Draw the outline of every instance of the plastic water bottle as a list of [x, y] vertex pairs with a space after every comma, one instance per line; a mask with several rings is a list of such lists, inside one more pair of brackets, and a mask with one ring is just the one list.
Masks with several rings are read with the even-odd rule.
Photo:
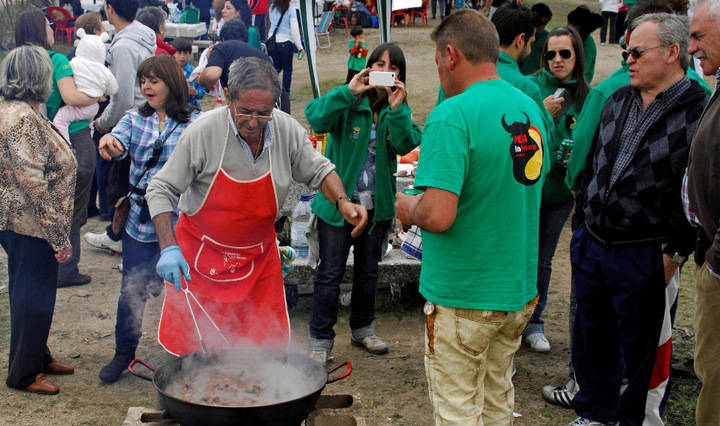
[[293, 210], [291, 218], [291, 246], [295, 251], [298, 258], [307, 258], [309, 249], [308, 241], [306, 235], [311, 213], [312, 213], [310, 203], [314, 196], [314, 194], [302, 194], [298, 203]]

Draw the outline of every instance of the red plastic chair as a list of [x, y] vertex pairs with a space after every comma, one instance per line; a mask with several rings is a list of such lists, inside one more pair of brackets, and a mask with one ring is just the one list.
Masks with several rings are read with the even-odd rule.
[[421, 3], [422, 4], [421, 8], [417, 9], [410, 9], [412, 14], [412, 22], [414, 26], [415, 24], [415, 20], [416, 16], [420, 16], [421, 18], [422, 24], [426, 26], [428, 25], [428, 20], [427, 13], [428, 1], [426, 0]]
[[409, 14], [407, 9], [400, 9], [392, 12], [391, 17], [391, 26], [395, 25], [396, 20], [395, 18], [399, 16], [403, 17], [404, 25], [406, 27], [408, 26], [408, 22], [410, 19], [410, 14]]
[[349, 33], [348, 16], [350, 13], [349, 8], [338, 5], [334, 5], [330, 10], [333, 11], [334, 15], [333, 19], [339, 21], [343, 23], [345, 27], [346, 37]]
[[65, 8], [56, 6], [48, 6], [46, 9], [46, 13], [53, 24], [55, 29], [54, 35], [57, 42], [58, 39], [58, 33], [64, 33], [66, 37], [68, 45], [72, 46], [75, 19], [73, 17]]

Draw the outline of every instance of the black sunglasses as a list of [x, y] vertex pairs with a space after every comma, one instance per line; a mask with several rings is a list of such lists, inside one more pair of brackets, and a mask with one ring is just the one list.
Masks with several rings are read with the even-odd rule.
[[568, 49], [562, 49], [558, 51], [549, 50], [545, 52], [545, 56], [546, 60], [550, 61], [553, 60], [558, 53], [564, 59], [568, 59], [572, 57], [572, 51]]
[[630, 57], [637, 60], [647, 51], [654, 49], [660, 48], [666, 46], [660, 45], [656, 46], [641, 49], [635, 47], [622, 52], [622, 56], [625, 61]]

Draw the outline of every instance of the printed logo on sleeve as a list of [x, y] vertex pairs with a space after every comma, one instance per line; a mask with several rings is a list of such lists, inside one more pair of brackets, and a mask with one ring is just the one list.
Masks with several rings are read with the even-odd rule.
[[513, 177], [520, 183], [527, 186], [535, 184], [538, 180], [541, 174], [543, 159], [543, 143], [541, 135], [538, 129], [530, 124], [530, 120], [527, 114], [523, 112], [526, 118], [526, 123], [515, 122], [510, 125], [506, 123], [504, 114], [501, 120], [503, 127], [512, 137], [512, 142], [510, 146], [510, 154], [513, 161]]

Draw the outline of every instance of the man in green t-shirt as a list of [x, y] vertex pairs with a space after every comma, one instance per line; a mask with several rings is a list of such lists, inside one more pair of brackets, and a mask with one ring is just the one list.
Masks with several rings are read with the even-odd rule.
[[491, 18], [499, 37], [499, 56], [497, 66], [497, 71], [500, 77], [520, 90], [534, 100], [540, 108], [544, 110], [544, 106], [539, 87], [528, 77], [524, 76], [520, 71], [520, 67], [531, 52], [531, 46], [535, 38], [535, 31], [532, 12], [526, 7], [515, 3], [508, 3], [498, 9]]
[[439, 78], [448, 98], [434, 109], [425, 123], [415, 186], [426, 191], [416, 196], [397, 194], [398, 217], [404, 225], [418, 225], [423, 231], [423, 262], [420, 279], [420, 292], [427, 300], [425, 311], [427, 318], [425, 360], [427, 379], [436, 424], [512, 424], [514, 403], [511, 379], [513, 357], [521, 343], [521, 335], [537, 303], [538, 224], [542, 185], [550, 164], [543, 113], [531, 99], [498, 76], [496, 65], [498, 57], [498, 37], [489, 21], [474, 10], [464, 9], [447, 17], [433, 32]]

